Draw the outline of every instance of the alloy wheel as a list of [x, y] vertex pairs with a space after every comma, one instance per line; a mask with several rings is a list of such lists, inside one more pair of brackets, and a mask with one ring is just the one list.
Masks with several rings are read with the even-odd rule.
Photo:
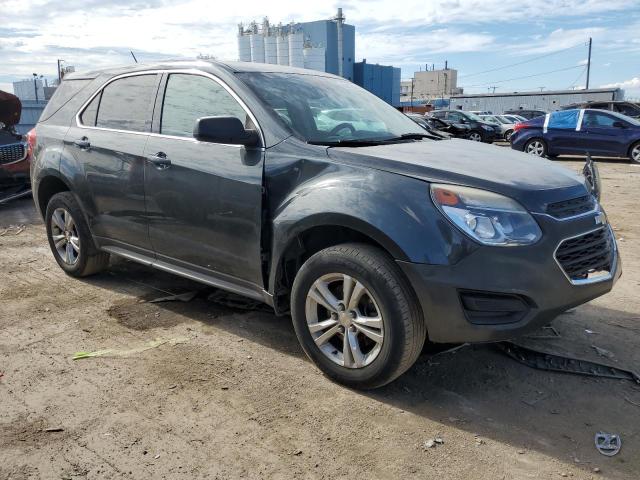
[[474, 132], [469, 135], [469, 140], [478, 142], [482, 141], [481, 135], [479, 133], [475, 132]]
[[638, 144], [634, 146], [631, 153], [631, 157], [634, 162], [639, 163], [640, 163], [640, 144]]
[[321, 276], [313, 283], [307, 294], [305, 309], [307, 325], [315, 344], [328, 359], [341, 366], [354, 369], [364, 367], [372, 363], [380, 352], [384, 339], [383, 317], [376, 301], [371, 293], [360, 281], [346, 274], [333, 273]]
[[526, 150], [526, 154], [527, 153], [541, 157], [544, 155], [545, 148], [543, 143], [539, 140], [535, 140], [527, 144]]
[[58, 255], [63, 262], [68, 265], [73, 265], [77, 263], [80, 253], [80, 241], [76, 224], [69, 211], [63, 208], [57, 208], [53, 213], [51, 220], [51, 233], [53, 242]]

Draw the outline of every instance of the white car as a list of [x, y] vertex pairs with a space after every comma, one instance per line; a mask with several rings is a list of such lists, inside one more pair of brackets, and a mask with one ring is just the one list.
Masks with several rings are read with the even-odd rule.
[[486, 122], [491, 124], [495, 126], [497, 130], [503, 138], [507, 141], [509, 141], [512, 134], [513, 134], [516, 122], [510, 120], [501, 115], [481, 115], [480, 117]]

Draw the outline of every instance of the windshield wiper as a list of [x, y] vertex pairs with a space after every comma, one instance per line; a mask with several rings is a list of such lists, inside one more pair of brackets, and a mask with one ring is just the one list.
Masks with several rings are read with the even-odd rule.
[[385, 144], [390, 143], [388, 139], [343, 139], [341, 140], [333, 141], [311, 140], [307, 141], [308, 144], [316, 145], [331, 146], [372, 146]]
[[423, 138], [438, 139], [441, 138], [434, 135], [426, 133], [408, 133], [395, 137], [376, 139], [343, 139], [335, 141], [309, 140], [307, 144], [330, 146], [370, 146], [390, 144], [400, 141], [413, 139], [418, 140]]

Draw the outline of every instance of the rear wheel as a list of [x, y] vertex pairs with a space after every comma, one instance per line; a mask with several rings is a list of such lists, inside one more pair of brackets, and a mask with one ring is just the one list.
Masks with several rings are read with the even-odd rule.
[[525, 145], [524, 150], [526, 153], [534, 155], [540, 157], [544, 157], [547, 152], [547, 148], [545, 142], [541, 139], [535, 138], [528, 141]]
[[632, 146], [630, 150], [630, 154], [629, 156], [632, 162], [639, 163], [640, 163], [640, 142], [638, 142]]
[[109, 262], [109, 254], [97, 250], [79, 205], [74, 196], [71, 192], [61, 192], [52, 197], [47, 206], [45, 218], [48, 240], [54, 257], [61, 268], [71, 276], [82, 277], [97, 273], [105, 269]]
[[307, 260], [296, 276], [291, 294], [293, 323], [298, 339], [309, 358], [330, 378], [348, 386], [366, 389], [379, 387], [392, 381], [408, 369], [418, 358], [426, 337], [426, 329], [415, 295], [395, 262], [383, 251], [365, 244], [344, 244], [320, 251]]

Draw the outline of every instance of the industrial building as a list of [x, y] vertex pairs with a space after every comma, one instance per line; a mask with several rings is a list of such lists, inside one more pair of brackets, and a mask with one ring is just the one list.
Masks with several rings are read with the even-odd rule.
[[[30, 129], [34, 128], [48, 102], [44, 100], [21, 100], [22, 108], [21, 117], [18, 124], [14, 125], [16, 130], [19, 134], [26, 134]], [[33, 82], [31, 80], [32, 85], [33, 87]]]
[[342, 9], [338, 9], [338, 14], [332, 19], [272, 26], [266, 17], [260, 25], [255, 22], [250, 23], [247, 29], [240, 23], [238, 31], [238, 48], [240, 61], [285, 65], [294, 67], [314, 69], [338, 75], [353, 81], [353, 69], [355, 54], [355, 27], [345, 23], [345, 18], [342, 13]]
[[389, 66], [369, 64], [364, 60], [355, 64], [355, 27], [345, 23], [345, 18], [340, 7], [336, 15], [333, 19], [273, 26], [265, 17], [261, 24], [252, 21], [246, 28], [244, 24], [238, 25], [238, 56], [240, 61], [274, 64], [317, 70], [338, 75], [353, 82], [395, 106], [400, 105], [400, 69]]
[[445, 68], [438, 70], [434, 68], [429, 70], [414, 72], [414, 77], [409, 80], [402, 81], [400, 85], [400, 101], [407, 102], [436, 99], [437, 98], [446, 98], [454, 94], [462, 93], [462, 89], [458, 88], [457, 83], [458, 73], [456, 69], [450, 69], [445, 63]]
[[40, 77], [34, 79], [29, 79], [13, 82], [13, 90], [15, 95], [22, 101], [28, 101], [45, 100], [45, 85]]
[[401, 69], [391, 66], [387, 66], [375, 64], [368, 64], [364, 58], [363, 61], [354, 64], [354, 83], [362, 87], [394, 106], [400, 105], [400, 91], [398, 87], [400, 85]]
[[601, 101], [624, 100], [624, 91], [619, 88], [600, 88], [602, 89], [567, 90], [504, 93], [453, 95], [450, 99], [450, 108], [469, 111], [486, 111], [498, 114], [508, 110], [528, 109], [549, 111], [555, 111], [568, 104], [590, 101]]

